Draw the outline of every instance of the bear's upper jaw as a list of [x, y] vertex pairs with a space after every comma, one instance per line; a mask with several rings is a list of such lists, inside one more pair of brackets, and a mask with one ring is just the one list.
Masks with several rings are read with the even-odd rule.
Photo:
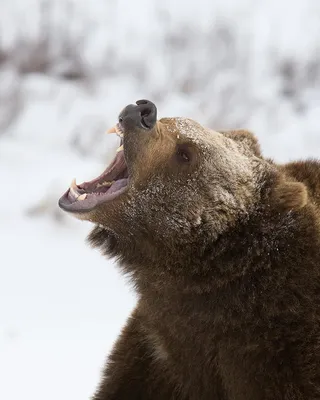
[[123, 139], [121, 139], [121, 144], [114, 159], [104, 172], [94, 180], [77, 185], [75, 179], [71, 183], [70, 187], [64, 195], [59, 199], [59, 206], [65, 211], [78, 213], [90, 211], [100, 204], [114, 199], [126, 190], [129, 178], [127, 166], [124, 155], [123, 146]]

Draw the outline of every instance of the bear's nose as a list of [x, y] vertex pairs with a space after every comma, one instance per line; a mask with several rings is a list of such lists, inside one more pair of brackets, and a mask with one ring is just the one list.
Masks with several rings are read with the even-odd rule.
[[135, 128], [152, 129], [156, 123], [157, 119], [157, 109], [155, 105], [151, 101], [145, 100], [140, 100], [136, 102], [136, 105], [129, 105], [123, 109], [119, 116], [119, 121], [125, 130], [131, 130]]

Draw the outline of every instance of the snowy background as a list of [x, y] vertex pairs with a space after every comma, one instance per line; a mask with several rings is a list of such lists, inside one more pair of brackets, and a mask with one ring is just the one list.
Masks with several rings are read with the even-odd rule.
[[113, 265], [87, 246], [84, 241], [90, 227], [63, 214], [57, 207], [57, 200], [75, 176], [79, 182], [96, 176], [111, 158], [118, 144], [117, 138], [104, 135], [104, 131], [115, 123], [119, 112], [124, 106], [140, 98], [147, 98], [157, 103], [159, 116], [189, 116], [213, 128], [244, 127], [251, 129], [259, 136], [265, 154], [281, 161], [320, 154], [320, 0], [194, 0], [190, 1], [154, 0], [0, 0], [0, 247], [0, 399], [5, 400], [53, 400], [88, 399], [96, 387], [104, 360], [135, 302], [134, 294]]

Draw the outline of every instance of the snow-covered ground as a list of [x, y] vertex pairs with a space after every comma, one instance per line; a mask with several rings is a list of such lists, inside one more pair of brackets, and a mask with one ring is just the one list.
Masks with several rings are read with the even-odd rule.
[[265, 154], [281, 160], [320, 155], [320, 4], [318, 0], [290, 1], [268, 0], [199, 0], [195, 1], [171, 0], [91, 0], [1, 0], [0, 5], [0, 183], [0, 398], [4, 400], [30, 400], [85, 400], [93, 393], [105, 358], [135, 302], [134, 294], [111, 261], [104, 259], [83, 242], [91, 226], [66, 216], [57, 208], [57, 201], [74, 176], [80, 181], [96, 176], [111, 158], [117, 146], [117, 138], [102, 133], [113, 124], [122, 107], [140, 98], [148, 98], [158, 105], [159, 116], [182, 115], [192, 117], [213, 128], [248, 127], [258, 135]]
[[[5, 182], [6, 192], [0, 210], [1, 261], [0, 268], [0, 398], [5, 400], [28, 399], [41, 399], [45, 396], [47, 400], [66, 399], [88, 399], [96, 385], [104, 359], [132, 307], [135, 300], [111, 262], [106, 261], [96, 252], [83, 244], [89, 228], [85, 223], [67, 219], [56, 208], [57, 199], [65, 188], [55, 184], [54, 176], [71, 176], [74, 169], [83, 170], [83, 161], [52, 147], [46, 151], [44, 147], [4, 138], [0, 145], [0, 181]], [[87, 172], [96, 169], [87, 164]]]

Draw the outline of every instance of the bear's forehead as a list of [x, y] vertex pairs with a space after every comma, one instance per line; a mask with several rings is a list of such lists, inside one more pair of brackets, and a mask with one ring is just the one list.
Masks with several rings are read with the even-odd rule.
[[159, 121], [165, 126], [165, 130], [169, 133], [177, 136], [177, 138], [185, 138], [198, 145], [202, 147], [206, 147], [214, 143], [218, 144], [223, 142], [223, 135], [220, 133], [213, 130], [207, 129], [197, 122], [189, 118], [177, 117], [172, 118], [165, 118]]
[[181, 139], [185, 138], [195, 144], [201, 151], [201, 162], [198, 167], [198, 173], [202, 174], [213, 173], [217, 176], [224, 177], [225, 180], [235, 180], [240, 175], [249, 179], [253, 179], [253, 173], [254, 163], [251, 158], [246, 155], [246, 152], [242, 149], [242, 145], [231, 139], [222, 133], [205, 127], [192, 119], [179, 117], [169, 118], [161, 119], [159, 123], [163, 124], [165, 133]]

